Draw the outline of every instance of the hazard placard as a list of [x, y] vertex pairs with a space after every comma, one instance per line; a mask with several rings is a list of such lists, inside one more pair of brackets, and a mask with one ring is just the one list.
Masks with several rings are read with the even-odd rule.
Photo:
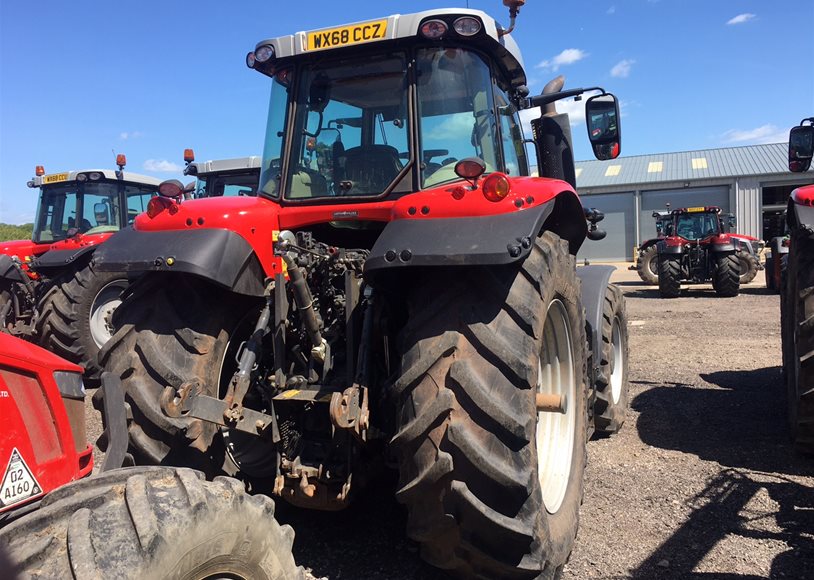
[[42, 489], [17, 448], [14, 448], [5, 470], [0, 488], [0, 512], [16, 504], [43, 494]]

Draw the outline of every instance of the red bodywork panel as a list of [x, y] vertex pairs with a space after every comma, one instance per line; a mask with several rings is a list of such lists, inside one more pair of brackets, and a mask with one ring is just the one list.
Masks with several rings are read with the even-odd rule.
[[[82, 372], [81, 368], [37, 346], [5, 334], [0, 334], [0, 414], [3, 424], [0, 434], [0, 500], [0, 513], [30, 502], [60, 486], [90, 474], [93, 467], [91, 444], [78, 453], [65, 405], [53, 376], [54, 371]], [[26, 498], [15, 502], [15, 495], [24, 489], [19, 486], [31, 485], [32, 479], [37, 486], [21, 494]], [[21, 458], [31, 477], [22, 472], [23, 467], [17, 457]]]
[[78, 234], [68, 239], [50, 243], [39, 243], [29, 240], [20, 240], [0, 242], [0, 254], [12, 256], [17, 256], [22, 263], [22, 267], [32, 279], [37, 279], [37, 275], [29, 269], [28, 263], [34, 258], [52, 250], [69, 250], [101, 244], [112, 236], [114, 232], [108, 232], [89, 235]]
[[[161, 231], [202, 228], [231, 230], [244, 238], [254, 250], [266, 274], [272, 276], [281, 271], [281, 260], [273, 255], [274, 236], [281, 230], [295, 230], [316, 224], [334, 221], [370, 221], [389, 222], [400, 219], [429, 219], [474, 217], [518, 212], [542, 205], [564, 192], [576, 193], [569, 185], [560, 180], [532, 177], [509, 177], [511, 188], [507, 196], [499, 202], [486, 200], [480, 187], [473, 189], [465, 182], [458, 182], [406, 195], [394, 200], [345, 203], [296, 204], [288, 202], [287, 206], [263, 197], [220, 197], [172, 203], [151, 218], [146, 212], [136, 217], [133, 228], [139, 231]], [[342, 198], [324, 198], [338, 201]]]
[[791, 198], [795, 204], [811, 207], [814, 207], [814, 185], [810, 185], [806, 186], [800, 187], [792, 191]]
[[679, 236], [672, 236], [664, 238], [665, 244], [668, 246], [682, 246], [686, 244], [700, 244], [701, 246], [705, 246], [715, 244], [727, 244], [732, 243], [733, 236], [729, 234], [719, 234], [696, 240], [689, 240]]

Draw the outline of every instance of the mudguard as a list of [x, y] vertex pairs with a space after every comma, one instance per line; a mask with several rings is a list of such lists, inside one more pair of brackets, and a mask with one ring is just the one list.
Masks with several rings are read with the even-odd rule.
[[25, 281], [21, 272], [10, 256], [2, 254], [0, 254], [0, 280], [3, 280], [18, 283], [24, 283]]
[[191, 274], [208, 280], [237, 293], [255, 296], [263, 296], [266, 275], [252, 248], [240, 235], [225, 229], [167, 230], [161, 231], [137, 231], [131, 228], [127, 228], [117, 233], [101, 245], [94, 256], [94, 263], [99, 270], [140, 274], [148, 272], [177, 272]]
[[659, 254], [683, 254], [683, 245], [667, 245], [664, 241], [660, 241], [657, 245]]
[[[611, 266], [592, 265], [577, 267], [576, 272], [581, 282], [581, 295], [586, 317], [586, 322], [589, 326], [591, 334], [589, 338], [592, 353], [596, 354], [601, 352], [603, 313], [606, 290], [612, 274], [616, 268]], [[593, 360], [593, 368], [588, 369], [592, 386], [595, 382], [595, 377], [598, 366], [598, 362], [595, 356]]]
[[99, 247], [94, 245], [76, 249], [58, 250], [50, 250], [34, 259], [32, 263], [32, 269], [37, 270], [42, 270], [54, 268], [60, 268], [74, 263], [82, 257], [88, 255]]
[[472, 217], [424, 219], [400, 219], [389, 223], [375, 243], [365, 265], [365, 275], [369, 276], [400, 268], [430, 266], [504, 265], [522, 260], [529, 255], [534, 239], [542, 229], [545, 222], [555, 209], [555, 199], [546, 203], [521, 211], [486, 216]]
[[735, 245], [731, 242], [727, 243], [715, 244], [710, 244], [710, 250], [717, 253], [734, 252], [736, 249]]
[[807, 227], [814, 230], [814, 208], [811, 204], [812, 195], [814, 195], [814, 187], [802, 187], [793, 191], [788, 204], [787, 221], [790, 228], [801, 227]]

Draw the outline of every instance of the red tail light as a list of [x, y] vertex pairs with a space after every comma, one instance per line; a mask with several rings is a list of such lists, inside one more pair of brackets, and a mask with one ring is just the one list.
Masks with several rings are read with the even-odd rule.
[[506, 175], [499, 173], [492, 173], [483, 181], [482, 188], [483, 194], [489, 201], [498, 202], [504, 199], [510, 192], [510, 183]]

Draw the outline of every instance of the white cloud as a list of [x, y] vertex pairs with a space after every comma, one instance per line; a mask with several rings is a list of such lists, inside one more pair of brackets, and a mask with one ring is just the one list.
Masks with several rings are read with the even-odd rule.
[[607, 9], [606, 13], [610, 15], [614, 14], [616, 11], [616, 6], [612, 5]]
[[553, 71], [557, 71], [562, 66], [573, 64], [587, 57], [588, 53], [580, 49], [570, 48], [564, 50], [553, 58], [542, 61], [536, 66], [539, 68], [549, 69]]
[[123, 140], [134, 139], [139, 138], [143, 136], [143, 133], [139, 131], [135, 131], [131, 132], [121, 132], [118, 139]]
[[635, 60], [629, 59], [624, 59], [611, 68], [610, 73], [612, 77], [619, 78], [625, 78], [629, 77], [631, 70], [632, 65], [635, 64]]
[[747, 130], [741, 130], [733, 129], [725, 132], [722, 136], [723, 141], [727, 143], [750, 144], [760, 144], [779, 143], [787, 141], [788, 137], [787, 129], [783, 129], [771, 124], [767, 124], [756, 128]]
[[457, 113], [448, 118], [436, 126], [432, 128], [425, 134], [424, 138], [428, 140], [435, 140], [452, 141], [460, 139], [464, 140], [468, 142], [471, 136], [475, 121], [472, 113]]
[[745, 23], [755, 18], [757, 15], [750, 13], [742, 13], [730, 19], [726, 24], [729, 25], [736, 25]]
[[169, 173], [176, 172], [180, 173], [182, 171], [182, 167], [178, 164], [166, 160], [146, 159], [143, 165], [144, 170], [155, 172], [164, 172]]

